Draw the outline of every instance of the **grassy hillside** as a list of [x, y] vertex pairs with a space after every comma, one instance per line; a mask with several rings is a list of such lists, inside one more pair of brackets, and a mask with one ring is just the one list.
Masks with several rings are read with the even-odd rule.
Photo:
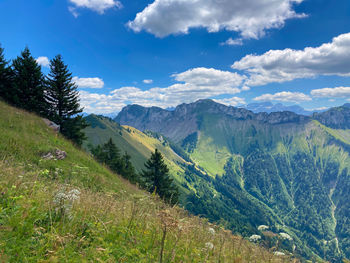
[[174, 152], [165, 141], [149, 136], [130, 126], [122, 126], [108, 118], [102, 116], [90, 115], [85, 120], [91, 125], [84, 130], [88, 138], [88, 140], [84, 142], [84, 146], [87, 150], [89, 142], [94, 146], [105, 143], [111, 138], [122, 152], [127, 152], [131, 157], [134, 165], [137, 170], [140, 171], [145, 168], [144, 164], [150, 156], [153, 151], [157, 148], [163, 153], [166, 163], [169, 167], [175, 178], [179, 172], [183, 172], [183, 169], [178, 164], [186, 165], [186, 161]]
[[[265, 250], [231, 234], [218, 226], [212, 225], [201, 219], [188, 216], [181, 208], [171, 208], [165, 205], [155, 197], [139, 190], [97, 163], [86, 153], [75, 148], [72, 144], [50, 130], [41, 119], [33, 115], [6, 105], [0, 101], [0, 248], [0, 262], [205, 262], [286, 262], [291, 260], [282, 256], [274, 256]], [[63, 160], [44, 160], [43, 155], [57, 149], [65, 151], [68, 156]]]

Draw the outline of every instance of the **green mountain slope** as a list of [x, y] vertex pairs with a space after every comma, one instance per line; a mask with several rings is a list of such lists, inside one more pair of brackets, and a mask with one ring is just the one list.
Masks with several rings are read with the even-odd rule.
[[[206, 184], [200, 185], [190, 182], [196, 193], [189, 196], [186, 205], [187, 209], [197, 214], [205, 216], [212, 220], [224, 220], [229, 227], [245, 235], [264, 234], [257, 230], [258, 225], [267, 225], [275, 233], [284, 232], [294, 238], [289, 250], [308, 258], [321, 257], [337, 263], [344, 257], [350, 258], [350, 224], [347, 219], [350, 207], [348, 189], [350, 182], [350, 131], [332, 129], [311, 118], [288, 112], [254, 114], [247, 110], [224, 106], [209, 100], [203, 100], [195, 103], [179, 105], [173, 112], [151, 108], [144, 108], [132, 105], [127, 107], [117, 116], [116, 121], [133, 126], [139, 129], [162, 133], [186, 150], [192, 161], [207, 173]], [[348, 110], [343, 108], [336, 113], [343, 112], [342, 123], [346, 123]], [[188, 127], [173, 135], [177, 127]], [[326, 116], [331, 113], [324, 112], [321, 116]], [[320, 121], [328, 117], [320, 117]]]
[[[9, 107], [0, 100], [0, 262], [205, 262], [255, 262], [282, 262], [291, 261], [287, 257], [275, 256], [264, 249], [248, 242], [215, 225], [211, 225], [197, 217], [190, 217], [180, 208], [167, 206], [155, 197], [137, 189], [93, 160], [87, 153], [76, 148], [68, 141], [48, 128], [41, 118], [15, 108]], [[43, 157], [49, 153], [59, 158], [64, 155], [56, 156], [56, 149], [66, 152], [66, 159]]]

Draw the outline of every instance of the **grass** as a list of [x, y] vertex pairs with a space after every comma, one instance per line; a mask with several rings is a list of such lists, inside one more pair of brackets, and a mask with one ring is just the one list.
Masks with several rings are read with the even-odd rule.
[[[275, 256], [267, 250], [232, 234], [218, 225], [212, 225], [203, 219], [192, 216], [179, 207], [169, 207], [155, 196], [145, 193], [97, 163], [86, 153], [74, 147], [71, 143], [47, 128], [41, 119], [31, 114], [8, 106], [0, 101], [0, 262], [291, 262], [289, 257]], [[42, 160], [41, 155], [58, 148], [67, 152], [67, 158], [63, 160]]]

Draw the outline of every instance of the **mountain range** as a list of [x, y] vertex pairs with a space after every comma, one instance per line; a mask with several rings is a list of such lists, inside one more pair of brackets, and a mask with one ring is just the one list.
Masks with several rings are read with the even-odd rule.
[[[182, 191], [182, 205], [192, 213], [206, 217], [211, 221], [220, 222], [232, 230], [245, 236], [275, 234], [281, 232], [287, 234], [291, 238], [279, 244], [286, 250], [301, 257], [315, 260], [322, 258], [336, 263], [344, 257], [350, 258], [350, 223], [347, 218], [350, 211], [349, 199], [350, 173], [350, 108], [348, 104], [309, 116], [300, 115], [290, 111], [266, 113], [254, 113], [246, 109], [227, 106], [208, 100], [200, 100], [194, 103], [178, 105], [174, 110], [166, 110], [156, 107], [144, 107], [137, 105], [126, 106], [111, 123], [118, 123], [122, 129], [132, 129], [146, 137], [138, 141], [154, 140], [153, 146], [148, 149], [158, 148], [157, 144], [167, 147], [167, 151], [160, 149], [165, 156], [178, 156], [182, 161], [171, 158], [173, 174]], [[99, 137], [100, 132], [92, 126], [88, 136]], [[271, 231], [267, 233], [258, 230], [261, 225], [268, 226]], [[140, 158], [134, 164], [140, 168], [142, 162]], [[119, 134], [110, 130], [110, 135], [100, 137], [106, 139], [113, 134]], [[123, 131], [121, 138], [126, 138]], [[103, 117], [97, 117], [103, 122]]]
[[289, 111], [302, 115], [311, 115], [315, 112], [321, 112], [321, 110], [306, 110], [302, 107], [298, 105], [295, 105], [287, 106], [280, 103], [274, 104], [270, 102], [261, 102], [257, 103], [251, 103], [244, 106], [242, 107], [244, 108], [251, 111], [255, 113], [265, 112], [267, 113], [278, 112]]

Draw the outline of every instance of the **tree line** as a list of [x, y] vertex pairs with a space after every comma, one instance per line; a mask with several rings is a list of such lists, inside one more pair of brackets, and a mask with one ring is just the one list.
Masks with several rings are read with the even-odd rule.
[[73, 141], [76, 145], [81, 146], [86, 135], [81, 131], [88, 126], [81, 114], [83, 110], [79, 102], [79, 95], [77, 90], [77, 86], [72, 80], [72, 73], [68, 70], [68, 66], [64, 62], [62, 56], [58, 55], [50, 61], [50, 72], [46, 77], [42, 72], [41, 67], [32, 55], [28, 47], [23, 50], [19, 56], [15, 59], [11, 63], [5, 59], [4, 50], [0, 44], [0, 96], [3, 100], [12, 105], [35, 113], [52, 121], [60, 126], [60, 132], [67, 138]]
[[162, 154], [156, 149], [155, 150], [145, 164], [145, 168], [142, 172], [138, 174], [130, 161], [131, 157], [126, 152], [121, 156], [120, 151], [111, 138], [104, 144], [95, 146], [89, 146], [91, 152], [95, 158], [95, 159], [109, 167], [113, 171], [121, 175], [133, 183], [138, 185], [149, 192], [158, 194], [163, 200], [171, 204], [176, 204], [178, 201], [179, 193], [177, 188], [169, 174], [169, 170], [164, 161]]

